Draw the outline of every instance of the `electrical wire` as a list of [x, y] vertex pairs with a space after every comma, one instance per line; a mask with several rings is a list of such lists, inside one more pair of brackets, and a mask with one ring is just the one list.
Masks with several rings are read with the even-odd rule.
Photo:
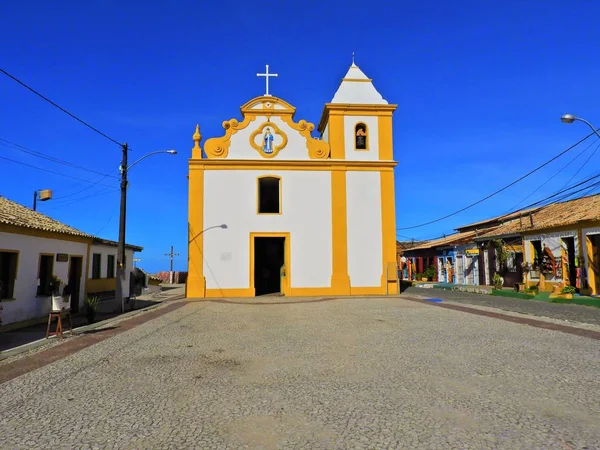
[[80, 201], [88, 199], [94, 197], [105, 195], [117, 192], [119, 190], [117, 189], [113, 189], [115, 190], [105, 191], [101, 192], [82, 197], [76, 199], [72, 199], [66, 203], [60, 204], [46, 209], [49, 211], [59, 209], [71, 205]]
[[[17, 150], [30, 155], [53, 162], [81, 170], [100, 175], [105, 175], [102, 173], [61, 159], [46, 155], [42, 153], [28, 148], [19, 144], [17, 144], [2, 138], [0, 138], [0, 145]], [[114, 178], [118, 178], [117, 176], [113, 175], [107, 175]]]
[[450, 217], [454, 216], [471, 208], [489, 199], [511, 187], [541, 169], [589, 138], [596, 134], [593, 132], [580, 140], [541, 165], [519, 178], [481, 199], [473, 203], [454, 212], [428, 222], [408, 227], [397, 228], [397, 230], [405, 230], [418, 228], [442, 221]]
[[[32, 168], [42, 171], [50, 173], [64, 177], [88, 183], [96, 184], [96, 183], [82, 178], [76, 177], [58, 172], [48, 169], [43, 168], [23, 162], [0, 156], [0, 160], [1, 159]], [[105, 185], [103, 184], [99, 186], [108, 187], [112, 187], [114, 186]]]
[[[543, 183], [534, 190], [520, 201], [512, 207], [507, 210], [510, 211], [514, 211], [517, 207], [547, 184], [559, 174], [563, 172], [566, 168], [587, 151], [595, 143], [599, 140], [595, 140], [576, 156], [556, 172]], [[567, 186], [579, 172], [589, 160], [590, 158], [587, 159], [580, 168], [570, 180], [561, 187], [561, 189]], [[594, 151], [593, 151], [591, 157], [600, 147], [600, 142]]]
[[92, 130], [119, 146], [123, 148], [123, 144], [114, 139], [81, 119], [37, 91], [6, 71], [0, 67], [0, 72], [12, 79], [24, 87], [52, 105], [71, 117]]

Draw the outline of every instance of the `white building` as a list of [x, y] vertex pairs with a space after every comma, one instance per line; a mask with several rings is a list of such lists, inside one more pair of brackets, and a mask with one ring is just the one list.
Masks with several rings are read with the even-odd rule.
[[[0, 196], [0, 298], [2, 302], [1, 325], [3, 329], [10, 324], [14, 327], [47, 319], [51, 304], [49, 281], [53, 275], [71, 287], [71, 311], [76, 312], [82, 308], [86, 293], [114, 291], [115, 282], [114, 269], [116, 265], [116, 243], [96, 238]], [[133, 251], [141, 251], [142, 247], [128, 246], [126, 261], [127, 282], [124, 295], [129, 296], [129, 275], [132, 269]], [[115, 260], [111, 263], [108, 255], [113, 255]]]
[[316, 295], [355, 295], [396, 293], [396, 264], [394, 170], [392, 135], [392, 115], [396, 107], [383, 99], [367, 76], [353, 62], [330, 103], [325, 104], [318, 128], [321, 137], [312, 137], [314, 125], [304, 120], [294, 121], [295, 108], [284, 100], [267, 94], [250, 100], [241, 107], [242, 118], [224, 121], [225, 136], [208, 139], [201, 150], [199, 127], [194, 135], [195, 144], [189, 164], [189, 260], [187, 297], [230, 297], [282, 293], [289, 296]]

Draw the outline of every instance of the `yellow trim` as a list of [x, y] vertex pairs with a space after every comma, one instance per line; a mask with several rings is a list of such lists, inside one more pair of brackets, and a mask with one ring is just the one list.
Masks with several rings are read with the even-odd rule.
[[[286, 147], [288, 140], [287, 136], [275, 123], [271, 122], [264, 122], [250, 135], [249, 142], [252, 147], [262, 156], [266, 158], [274, 158], [282, 149]], [[270, 154], [265, 153], [262, 147], [256, 144], [256, 137], [261, 134], [265, 128], [273, 128], [273, 134], [281, 136], [283, 140], [281, 144], [275, 147], [274, 148], [272, 153]]]
[[62, 233], [23, 227], [6, 224], [0, 224], [0, 232], [3, 232], [28, 236], [52, 239], [80, 243], [87, 243], [91, 244], [93, 240], [92, 236], [87, 237], [83, 236], [76, 236]]
[[[256, 211], [257, 215], [282, 215], [282, 177], [275, 175], [262, 175], [257, 177], [256, 186], [257, 187], [256, 192]], [[278, 180], [279, 202], [278, 206], [279, 212], [275, 213], [260, 213], [260, 180], [265, 178], [276, 179]]]
[[351, 285], [348, 270], [347, 220], [347, 201], [346, 172], [343, 170], [332, 170], [331, 175], [332, 228], [332, 266], [331, 289], [332, 293], [339, 295], [349, 295]]
[[310, 159], [327, 159], [330, 154], [330, 147], [328, 143], [322, 140], [313, 138], [310, 133], [315, 129], [315, 125], [304, 120], [300, 120], [297, 124], [293, 121], [291, 116], [285, 115], [280, 117], [289, 127], [297, 131], [306, 139], [307, 148]]
[[206, 292], [206, 281], [203, 272], [203, 263], [204, 259], [203, 250], [203, 239], [204, 189], [204, 166], [192, 166], [190, 163], [189, 176], [188, 221], [188, 278], [186, 284], [186, 297], [191, 298], [204, 297]]
[[345, 130], [344, 123], [344, 116], [335, 116], [337, 117], [332, 117], [329, 123], [329, 142], [331, 149], [331, 158], [335, 160], [345, 160], [345, 139], [344, 134]]
[[[88, 244], [86, 251], [85, 262], [85, 273], [83, 274], [84, 290], [85, 295], [87, 295], [88, 289], [87, 281], [89, 276], [90, 262], [90, 253], [92, 244]], [[84, 264], [82, 262], [82, 270], [84, 270], [83, 267]]]
[[351, 295], [381, 295], [386, 294], [385, 287], [386, 286], [378, 286], [374, 287], [352, 287], [351, 290]]
[[600, 264], [600, 261], [595, 261], [595, 255], [593, 251], [593, 248], [591, 236], [595, 235], [586, 234], [585, 239], [587, 258], [587, 266], [588, 286], [591, 291], [591, 295], [597, 295], [598, 293], [596, 289], [596, 275], [594, 269], [596, 265]]
[[365, 79], [347, 78], [343, 78], [342, 81], [355, 82], [372, 82], [372, 79]]
[[212, 160], [205, 159], [201, 160], [189, 160], [190, 169], [193, 167], [202, 170], [281, 170], [330, 171], [334, 170], [369, 171], [388, 171], [392, 172], [397, 163], [394, 161], [356, 161], [334, 160], [316, 160], [290, 161], [274, 160], [270, 161], [258, 160], [229, 160], [216, 159]]
[[256, 115], [247, 115], [241, 123], [236, 119], [233, 118], [228, 121], [224, 121], [222, 124], [223, 128], [226, 130], [225, 135], [208, 139], [205, 143], [205, 148], [204, 148], [207, 158], [227, 158], [230, 144], [231, 137], [239, 131], [244, 129], [252, 122], [256, 119]]
[[86, 281], [86, 294], [113, 291], [116, 289], [116, 278], [98, 278], [94, 279], [89, 277]]
[[393, 151], [393, 141], [392, 116], [382, 116], [378, 118], [378, 134], [379, 156], [379, 160], [385, 160], [389, 161], [394, 160]]
[[387, 272], [387, 265], [390, 263], [396, 264], [396, 229], [395, 206], [394, 179], [394, 172], [380, 172], [381, 196], [382, 232], [382, 253], [383, 257], [382, 266], [382, 274], [381, 285], [384, 286], [384, 292], [391, 294], [397, 293], [397, 282], [388, 281]]
[[[293, 115], [297, 109], [281, 98], [270, 96], [260, 96], [250, 100], [243, 105], [242, 105], [240, 109], [243, 116], [249, 115], [258, 116], [285, 115]], [[252, 107], [257, 105], [262, 104], [262, 108], [258, 109], [252, 109]], [[275, 109], [275, 105], [279, 105], [283, 107], [282, 109]]]
[[341, 116], [391, 116], [397, 107], [395, 104], [379, 104], [375, 105], [371, 104], [339, 104], [328, 103], [324, 107], [320, 121], [317, 128], [320, 133], [323, 133], [328, 123], [330, 123], [334, 117]]
[[215, 289], [206, 289], [206, 298], [216, 298], [239, 297], [254, 297], [255, 292], [253, 288], [237, 288]]
[[[364, 122], [362, 121], [358, 121], [360, 122], [356, 122], [353, 128], [354, 150], [357, 151], [369, 151], [369, 129], [368, 125]], [[358, 125], [362, 125], [366, 128], [365, 129], [366, 147], [363, 149], [358, 149], [356, 146], [357, 129]]]
[[[0, 253], [12, 253], [17, 255], [16, 257], [15, 274], [13, 282], [13, 290], [12, 295], [11, 297], [3, 298], [0, 295], [0, 300], [6, 301], [15, 299], [16, 283], [18, 278], [18, 274], [20, 257], [20, 250], [6, 249], [0, 249]], [[39, 270], [39, 265], [38, 267], [38, 272]]]
[[286, 275], [281, 280], [281, 289], [284, 295], [290, 296], [291, 276], [292, 271], [291, 264], [291, 238], [289, 232], [250, 232], [249, 236], [250, 242], [249, 286], [253, 296], [255, 295], [254, 274], [254, 260], [255, 256], [254, 243], [256, 237], [284, 237], [284, 262], [286, 270]]

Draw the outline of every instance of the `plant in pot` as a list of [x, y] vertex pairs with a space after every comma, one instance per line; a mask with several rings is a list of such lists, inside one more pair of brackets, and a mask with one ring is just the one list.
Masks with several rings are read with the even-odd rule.
[[576, 292], [576, 288], [573, 286], [565, 286], [561, 289], [560, 294], [564, 296], [564, 298], [571, 299], [573, 298], [573, 294], [577, 293]]
[[89, 325], [93, 323], [97, 312], [99, 301], [99, 297], [94, 297], [86, 296], [84, 303], [84, 311]]
[[424, 274], [428, 281], [433, 281], [433, 280], [435, 277], [437, 272], [435, 266], [431, 266], [425, 269]]
[[493, 281], [494, 289], [501, 290], [504, 282], [504, 281], [503, 277], [498, 273], [497, 272], [494, 274]]

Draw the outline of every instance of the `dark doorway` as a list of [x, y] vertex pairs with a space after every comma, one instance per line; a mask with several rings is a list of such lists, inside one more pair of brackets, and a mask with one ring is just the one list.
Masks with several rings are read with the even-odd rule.
[[588, 255], [588, 259], [591, 263], [589, 269], [591, 271], [593, 271], [595, 280], [595, 294], [598, 295], [600, 294], [600, 235], [588, 235], [588, 239], [590, 239], [592, 247], [592, 254]]
[[284, 258], [285, 254], [284, 249], [285, 241], [285, 237], [254, 237], [254, 284], [256, 296], [271, 294], [281, 292], [281, 285], [280, 272], [281, 268], [284, 264]]
[[562, 275], [564, 280], [569, 280], [569, 286], [576, 286], [576, 271], [575, 248], [575, 244], [574, 237], [566, 237], [562, 239], [565, 244], [567, 248], [567, 256], [568, 264], [567, 273]]
[[71, 294], [71, 312], [75, 313], [79, 311], [80, 293], [81, 282], [82, 268], [82, 257], [76, 256], [71, 256], [70, 259], [68, 282], [70, 288]]

